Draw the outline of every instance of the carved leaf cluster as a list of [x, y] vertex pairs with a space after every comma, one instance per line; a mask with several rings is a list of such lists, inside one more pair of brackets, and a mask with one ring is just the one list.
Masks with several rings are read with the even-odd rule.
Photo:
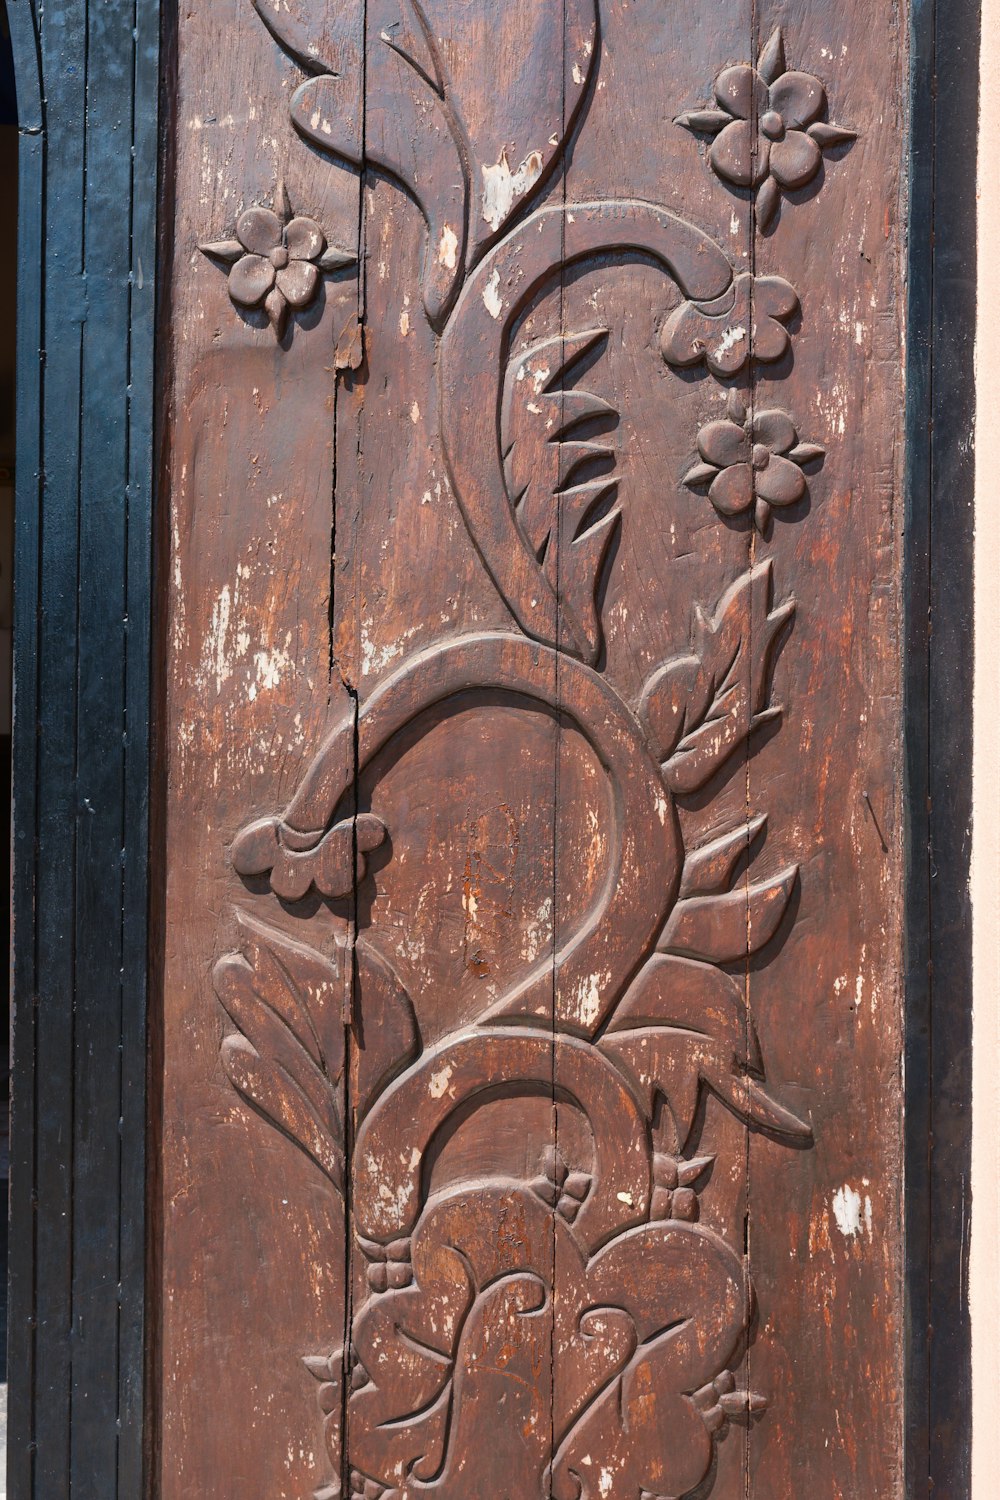
[[538, 191], [558, 157], [585, 94], [596, 54], [597, 0], [571, 0], [557, 7], [530, 0], [508, 0], [495, 17], [495, 42], [504, 55], [530, 57], [565, 45], [576, 63], [563, 69], [497, 69], [485, 94], [482, 88], [482, 35], [476, 7], [453, 0], [369, 0], [368, 5], [314, 5], [308, 0], [253, 0], [259, 15], [279, 42], [309, 75], [294, 93], [289, 108], [296, 128], [322, 151], [355, 167], [372, 161], [395, 178], [419, 204], [427, 226], [421, 282], [425, 307], [432, 325], [441, 327], [468, 271]]
[[686, 855], [680, 900], [674, 905], [657, 945], [660, 951], [686, 955], [713, 963], [730, 963], [755, 953], [774, 937], [797, 882], [797, 867], [790, 867], [763, 881], [736, 883], [738, 869], [750, 859], [766, 828], [766, 817], [760, 815]]
[[216, 992], [236, 1031], [224, 1039], [221, 1051], [222, 1062], [236, 1091], [309, 1156], [340, 1193], [344, 1191], [343, 1172], [344, 1126], [341, 1094], [344, 1064], [343, 996], [345, 979], [342, 970], [315, 951], [241, 913], [237, 914], [239, 950], [219, 960], [213, 974]]
[[695, 1122], [702, 1088], [707, 1087], [746, 1122], [793, 1139], [809, 1140], [811, 1128], [770, 1095], [763, 1082], [763, 1063], [756, 1031], [742, 990], [734, 979], [712, 964], [670, 954], [659, 954], [646, 964], [620, 1002], [599, 1045], [631, 1079], [652, 1118], [656, 1095], [664, 1097], [674, 1122], [679, 1150], [687, 1148]]
[[618, 482], [614, 472], [616, 452], [609, 439], [620, 418], [615, 406], [577, 384], [588, 361], [599, 357], [607, 344], [607, 329], [594, 329], [563, 337], [557, 336], [534, 343], [510, 361], [505, 374], [501, 419], [504, 472], [508, 495], [520, 526], [555, 593], [559, 593], [582, 630], [588, 656], [595, 656], [601, 644], [601, 626], [595, 595], [607, 549], [619, 523]]
[[709, 616], [697, 605], [692, 653], [669, 662], [648, 680], [639, 708], [662, 766], [665, 782], [673, 793], [691, 793], [701, 789], [757, 727], [780, 717], [781, 709], [768, 705], [772, 670], [795, 608], [792, 600], [772, 609], [772, 565], [768, 559], [739, 578], [724, 595], [714, 615]]

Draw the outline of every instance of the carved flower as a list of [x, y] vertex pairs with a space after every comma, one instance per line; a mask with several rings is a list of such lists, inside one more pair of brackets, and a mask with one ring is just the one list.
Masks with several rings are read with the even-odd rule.
[[263, 306], [278, 338], [283, 335], [289, 308], [304, 309], [315, 299], [321, 271], [332, 271], [355, 263], [354, 254], [327, 246], [325, 236], [315, 221], [305, 216], [293, 216], [283, 185], [279, 184], [276, 211], [259, 205], [246, 210], [237, 221], [235, 239], [200, 245], [203, 254], [229, 264], [228, 291], [234, 305], [250, 308]]
[[781, 409], [768, 409], [749, 415], [735, 392], [730, 396], [728, 418], [710, 421], [699, 431], [697, 440], [701, 461], [687, 473], [683, 483], [693, 488], [709, 484], [708, 497], [720, 515], [733, 516], [752, 510], [758, 531], [765, 532], [773, 507], [787, 507], [802, 498], [808, 488], [801, 466], [822, 458], [825, 450], [820, 445], [801, 443], [791, 418]]
[[783, 357], [789, 345], [789, 334], [784, 326], [799, 308], [799, 299], [793, 287], [785, 279], [776, 276], [756, 277], [747, 271], [735, 277], [732, 286], [719, 298], [706, 303], [684, 302], [666, 319], [659, 342], [664, 361], [678, 367], [694, 365], [704, 360], [712, 373], [722, 377], [733, 376], [747, 364], [751, 356], [759, 362], [772, 362]]
[[786, 68], [782, 31], [777, 27], [761, 53], [756, 69], [748, 64], [727, 67], [716, 79], [714, 89], [719, 109], [696, 110], [680, 115], [675, 122], [693, 131], [710, 133], [715, 137], [708, 157], [716, 174], [734, 186], [758, 189], [756, 204], [758, 226], [765, 230], [775, 218], [782, 192], [804, 187], [816, 176], [824, 149], [853, 140], [857, 132], [820, 121], [827, 103], [824, 86], [814, 75]]

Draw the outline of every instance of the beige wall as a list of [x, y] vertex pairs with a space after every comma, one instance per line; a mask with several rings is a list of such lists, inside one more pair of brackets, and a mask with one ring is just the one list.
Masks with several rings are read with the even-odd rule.
[[1000, 1495], [1000, 1445], [995, 1438], [1000, 1404], [1000, 656], [1000, 558], [998, 554], [1000, 495], [1000, 321], [995, 314], [1000, 283], [1000, 8], [1000, 0], [983, 0], [979, 201], [979, 317], [977, 348], [975, 639], [979, 646], [976, 655], [974, 718], [973, 936], [974, 1002], [972, 1213], [970, 1288], [973, 1344], [973, 1500], [997, 1500]]

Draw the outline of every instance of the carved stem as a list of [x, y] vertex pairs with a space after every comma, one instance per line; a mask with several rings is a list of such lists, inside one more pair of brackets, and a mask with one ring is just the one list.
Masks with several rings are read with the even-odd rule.
[[[558, 659], [560, 710], [588, 743], [607, 774], [611, 796], [609, 854], [605, 878], [587, 911], [556, 951], [558, 1020], [562, 1026], [592, 1036], [639, 965], [650, 952], [677, 893], [683, 856], [675, 810], [639, 724], [613, 688], [596, 671], [517, 635], [498, 633], [462, 637], [418, 654], [377, 688], [361, 709], [358, 721], [359, 770], [416, 717], [459, 693], [499, 691], [520, 695], [551, 713]], [[285, 813], [283, 824], [301, 850], [305, 839], [319, 843], [354, 775], [352, 727], [348, 721], [331, 734]], [[551, 1015], [551, 960], [545, 959], [488, 1014], [519, 1017]]]

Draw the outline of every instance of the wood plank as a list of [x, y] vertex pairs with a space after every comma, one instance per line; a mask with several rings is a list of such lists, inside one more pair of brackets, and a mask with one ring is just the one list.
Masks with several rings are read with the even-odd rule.
[[932, 1401], [929, 1423], [930, 1479], [935, 1493], [959, 1500], [970, 1484], [971, 1326], [967, 1288], [970, 1202], [972, 1023], [972, 970], [969, 871], [972, 817], [971, 752], [973, 516], [975, 364], [976, 240], [971, 231], [976, 200], [974, 157], [978, 139], [978, 47], [980, 20], [977, 7], [935, 7], [933, 20], [936, 95], [933, 224], [933, 403], [931, 407], [931, 561], [929, 671], [929, 764], [932, 1048], [929, 1079], [931, 1152], [929, 1378]]
[[40, 410], [42, 326], [42, 265], [37, 253], [43, 230], [44, 141], [41, 134], [40, 91], [29, 86], [38, 81], [37, 48], [33, 16], [22, 7], [9, 12], [17, 42], [18, 104], [24, 120], [19, 146], [18, 264], [20, 269], [17, 339], [17, 441], [15, 562], [16, 720], [32, 732], [15, 734], [13, 743], [12, 854], [12, 981], [11, 1176], [10, 1194], [8, 1364], [23, 1376], [10, 1384], [8, 1412], [8, 1487], [12, 1495], [30, 1495], [33, 1467], [32, 1429], [35, 1381], [35, 1113], [36, 955], [33, 929], [35, 832], [37, 813], [35, 769], [38, 702], [35, 648], [39, 583], [41, 497]]
[[[750, 762], [752, 805], [775, 810], [759, 872], [794, 863], [798, 884], [788, 922], [750, 964], [750, 1004], [779, 1094], [813, 1128], [811, 1149], [790, 1154], [759, 1134], [750, 1142], [750, 1263], [761, 1306], [760, 1330], [750, 1352], [750, 1381], [783, 1413], [778, 1431], [751, 1431], [751, 1494], [769, 1495], [789, 1486], [889, 1495], [898, 1493], [903, 1400], [900, 1210], [902, 1119], [899, 1060], [902, 1043], [902, 721], [899, 677], [901, 472], [896, 427], [902, 400], [903, 228], [900, 218], [899, 152], [890, 127], [904, 109], [905, 38], [894, 10], [847, 4], [836, 13], [795, 4], [778, 11], [787, 66], [818, 77], [826, 93], [822, 119], [850, 129], [857, 138], [828, 148], [812, 181], [784, 194], [774, 228], [758, 238], [758, 272], [787, 276], [800, 294], [803, 320], [794, 340], [794, 364], [758, 367], [754, 406], [788, 411], [802, 440], [824, 448], [823, 463], [807, 466], [808, 498], [775, 515], [768, 546], [779, 596], [795, 598], [795, 624], [779, 665], [775, 699], [785, 706], [780, 730]], [[885, 1444], [877, 1453], [865, 1439], [875, 1409]]]
[[[198, 245], [230, 238], [244, 209], [276, 203], [282, 177], [293, 211], [317, 223], [335, 246], [355, 243], [359, 216], [356, 177], [330, 168], [287, 127], [288, 96], [299, 79], [249, 5], [228, 0], [190, 13], [179, 31], [176, 106], [176, 214], [171, 227], [173, 334], [168, 419], [169, 551], [160, 559], [160, 576], [182, 582], [169, 593], [163, 753], [167, 790], [163, 816], [163, 1154], [158, 1196], [164, 1289], [156, 1370], [161, 1391], [158, 1480], [165, 1500], [217, 1482], [250, 1492], [308, 1494], [326, 1471], [322, 1417], [305, 1357], [329, 1352], [342, 1326], [344, 1295], [343, 1227], [314, 1165], [246, 1106], [225, 1075], [219, 1047], [232, 1025], [212, 985], [213, 966], [244, 941], [234, 911], [258, 912], [278, 944], [309, 924], [293, 910], [259, 902], [259, 882], [246, 886], [231, 865], [231, 845], [243, 824], [288, 800], [311, 748], [352, 704], [330, 655], [330, 593], [334, 463], [334, 350], [337, 332], [357, 309], [356, 283], [339, 272], [325, 276], [315, 304], [290, 318], [280, 343], [262, 313], [240, 313], [228, 296], [228, 265], [199, 252]], [[205, 1395], [206, 1382], [248, 1415], [239, 1444]], [[332, 942], [335, 920], [320, 910], [324, 944]]]
[[[586, 263], [568, 275], [563, 298], [564, 330], [598, 326], [610, 330], [605, 354], [590, 374], [591, 387], [621, 411], [620, 425], [613, 434], [622, 518], [608, 570], [603, 616], [606, 645], [602, 672], [625, 702], [636, 704], [660, 668], [691, 650], [696, 607], [713, 613], [727, 587], [746, 573], [751, 561], [751, 536], [744, 525], [724, 526], [704, 496], [680, 483], [699, 457], [695, 436], [708, 421], [725, 416], [727, 394], [702, 366], [678, 372], [663, 363], [658, 335], [685, 293], [645, 257], [635, 255]], [[707, 58], [733, 62], [747, 55], [753, 14], [748, 0], [731, 0], [712, 9], [711, 23], [692, 37], [692, 16], [670, 8], [642, 19], [642, 47], [635, 47], [632, 8], [617, 3], [602, 9], [602, 38], [595, 91], [567, 173], [567, 198], [578, 203], [605, 196], [667, 204], [723, 247], [738, 274], [751, 268], [752, 228], [749, 203], [722, 190], [705, 165], [699, 138], [668, 122], [710, 100], [714, 71]], [[695, 1120], [662, 1102], [651, 1133], [656, 1163], [654, 1219], [667, 1247], [683, 1247], [692, 1220], [705, 1235], [701, 1273], [716, 1295], [694, 1296], [673, 1260], [669, 1275], [685, 1300], [671, 1315], [688, 1318], [719, 1367], [719, 1344], [727, 1339], [726, 1287], [736, 1292], [729, 1314], [739, 1304], [744, 1223], [748, 1209], [746, 1135], [741, 1121], [713, 1095], [698, 1100]], [[657, 1397], [650, 1422], [617, 1452], [610, 1431], [584, 1423], [576, 1440], [576, 1461], [591, 1454], [619, 1484], [615, 1461], [633, 1453], [649, 1465], [694, 1462], [693, 1471], [669, 1468], [660, 1476], [665, 1488], [701, 1481], [697, 1414], [692, 1435], [684, 1402], [674, 1405], [672, 1371], [653, 1355], [648, 1364]], [[745, 753], [740, 750], [706, 787], [676, 796], [681, 860], [725, 833], [748, 840]], [[628, 1040], [628, 1012], [692, 991], [704, 981], [695, 964], [668, 959], [653, 971], [643, 999], [621, 1001], [605, 1041]], [[728, 1500], [747, 1493], [746, 1454], [739, 1430], [715, 1447], [711, 1463], [712, 1493]], [[665, 1253], [652, 1238], [640, 1266], [619, 1276], [611, 1302], [635, 1314], [637, 1285], [651, 1310], [657, 1303], [654, 1266]], [[580, 855], [570, 846], [561, 851], [559, 882], [570, 901]], [[580, 1381], [572, 1358], [563, 1358], [556, 1379], [569, 1395]], [[658, 1453], [655, 1429], [676, 1434], [669, 1456]], [[737, 1347], [726, 1347], [738, 1376], [745, 1384]], [[656, 823], [636, 834], [644, 844], [657, 838]], [[740, 1045], [746, 1047], [741, 1007], [734, 1018]], [[579, 1297], [568, 1274], [559, 1294]], [[732, 980], [718, 974], [724, 1004]], [[649, 1467], [640, 1483], [650, 1485], [656, 1468]], [[692, 1374], [687, 1384], [701, 1386], [704, 1377]]]
[[148, 1251], [147, 1208], [153, 1196], [147, 1174], [146, 1138], [158, 1094], [147, 1090], [147, 1079], [154, 1076], [150, 1063], [148, 1011], [154, 948], [150, 925], [154, 855], [150, 843], [151, 713], [154, 598], [153, 547], [160, 506], [154, 504], [157, 444], [162, 424], [156, 370], [157, 303], [162, 274], [158, 259], [158, 215], [161, 201], [169, 201], [160, 167], [161, 14], [158, 5], [136, 7], [131, 122], [132, 143], [129, 316], [129, 422], [125, 578], [123, 805], [122, 974], [121, 1220], [119, 1254], [120, 1306], [118, 1333], [118, 1491], [123, 1497], [140, 1493], [147, 1480], [147, 1437], [152, 1425], [145, 1379], [150, 1365], [146, 1331], [155, 1327], [156, 1294], [147, 1284]]
[[934, 91], [936, 4], [915, 6], [910, 23], [909, 257], [907, 303], [908, 342], [906, 416], [906, 509], [903, 541], [905, 650], [904, 702], [906, 716], [904, 838], [906, 881], [905, 985], [906, 989], [905, 1103], [907, 1207], [905, 1229], [909, 1315], [907, 1323], [906, 1477], [908, 1497], [926, 1495], [930, 1464], [931, 1391], [929, 1358], [931, 1285], [930, 1058], [932, 1045], [929, 740], [930, 682], [931, 475], [933, 362], [934, 154], [936, 111], [922, 107]]

